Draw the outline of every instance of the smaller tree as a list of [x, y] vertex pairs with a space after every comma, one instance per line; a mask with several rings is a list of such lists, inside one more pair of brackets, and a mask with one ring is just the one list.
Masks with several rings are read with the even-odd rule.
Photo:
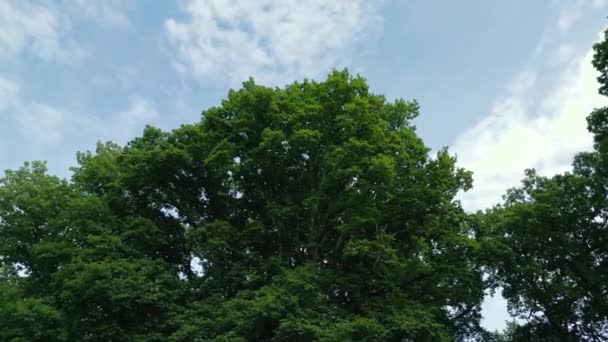
[[[587, 118], [588, 129], [594, 136], [594, 151], [578, 154], [574, 159], [572, 171], [548, 178], [537, 175], [534, 170], [527, 170], [521, 187], [509, 190], [504, 198], [504, 204], [480, 216], [481, 224], [486, 230], [481, 230], [480, 239], [484, 240], [494, 286], [503, 286], [503, 295], [508, 299], [510, 312], [529, 322], [516, 330], [513, 340], [566, 341], [604, 341], [608, 339], [608, 108], [595, 109]], [[608, 95], [608, 34], [604, 40], [594, 46], [595, 52], [593, 64], [601, 74], [599, 78], [601, 94]]]

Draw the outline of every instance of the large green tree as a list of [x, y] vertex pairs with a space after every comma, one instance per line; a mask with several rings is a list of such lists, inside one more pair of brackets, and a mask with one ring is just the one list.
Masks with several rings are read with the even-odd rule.
[[[595, 143], [593, 151], [578, 154], [574, 159], [572, 171], [548, 178], [537, 175], [534, 170], [528, 170], [521, 186], [506, 193], [504, 204], [479, 217], [486, 230], [482, 229], [481, 239], [487, 248], [486, 260], [489, 264], [495, 285], [503, 287], [503, 295], [507, 298], [511, 312], [527, 322], [523, 325], [510, 331], [511, 341], [608, 341], [608, 108], [597, 108], [587, 118], [589, 132], [593, 134]], [[596, 44], [593, 64], [600, 72], [600, 93], [608, 96], [608, 36], [601, 42]]]
[[204, 111], [200, 122], [166, 132], [150, 127], [124, 147], [100, 143], [94, 153], [81, 153], [70, 182], [46, 174], [44, 164], [35, 163], [7, 173], [0, 183], [0, 261], [4, 270], [0, 284], [0, 340], [21, 341], [81, 340], [92, 341], [317, 341], [448, 341], [477, 335], [483, 285], [477, 245], [470, 222], [454, 196], [471, 185], [471, 173], [456, 167], [456, 160], [444, 149], [431, 157], [411, 122], [418, 114], [418, 104], [401, 100], [391, 101], [370, 92], [364, 79], [335, 71], [323, 82], [305, 81], [274, 89], [246, 82], [218, 106]]

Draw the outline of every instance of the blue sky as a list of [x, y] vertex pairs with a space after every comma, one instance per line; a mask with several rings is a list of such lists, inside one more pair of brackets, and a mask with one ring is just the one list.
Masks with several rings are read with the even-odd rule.
[[[574, 153], [591, 148], [591, 138], [586, 132], [584, 118], [592, 108], [607, 104], [596, 92], [595, 72], [590, 65], [590, 47], [607, 23], [608, 0], [484, 1], [393, 0], [379, 1], [354, 0], [344, 1], [217, 1], [195, 0], [146, 2], [131, 0], [60, 0], [52, 1], [0, 0], [0, 169], [16, 168], [26, 160], [47, 160], [52, 173], [67, 177], [76, 152], [93, 148], [97, 140], [111, 140], [122, 143], [139, 133], [146, 123], [167, 129], [198, 120], [202, 109], [218, 104], [229, 88], [252, 76], [261, 84], [280, 85], [305, 77], [321, 79], [333, 68], [348, 68], [367, 77], [373, 91], [395, 98], [418, 99], [422, 114], [416, 121], [419, 133], [433, 150], [448, 145], [463, 165], [475, 172], [475, 190], [460, 197], [467, 210], [481, 209], [497, 202], [506, 188], [517, 184], [526, 167], [537, 167], [544, 175], [566, 170]], [[491, 328], [503, 328], [506, 317], [504, 302], [495, 298], [484, 304], [485, 325]]]

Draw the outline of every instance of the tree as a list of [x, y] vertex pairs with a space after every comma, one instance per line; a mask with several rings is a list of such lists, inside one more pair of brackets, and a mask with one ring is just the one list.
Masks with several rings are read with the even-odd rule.
[[[445, 149], [431, 157], [411, 122], [418, 114], [417, 102], [387, 101], [383, 96], [370, 93], [365, 79], [334, 70], [324, 82], [304, 81], [273, 89], [245, 81], [241, 90], [231, 91], [221, 105], [204, 111], [200, 122], [166, 132], [150, 127], [124, 147], [100, 143], [95, 153], [80, 153], [70, 183], [47, 175], [41, 163], [8, 173], [0, 184], [0, 238], [4, 242], [0, 261], [8, 268], [18, 266], [26, 276], [11, 275], [1, 284], [41, 308], [28, 313], [32, 318], [44, 309], [62, 330], [56, 340], [287, 341], [403, 341], [435, 341], [461, 339], [478, 335], [483, 284], [478, 249], [468, 217], [454, 198], [457, 192], [471, 187], [471, 173], [457, 167], [455, 159]], [[194, 272], [189, 265], [198, 259], [201, 272]]]
[[[608, 108], [601, 108], [593, 111], [587, 118], [589, 131], [594, 135], [594, 151], [577, 154], [574, 160], [572, 171], [548, 178], [537, 175], [534, 170], [528, 170], [520, 188], [512, 189], [506, 193], [504, 204], [479, 217], [488, 231], [482, 231], [482, 239], [488, 250], [487, 259], [493, 271], [493, 281], [504, 288], [503, 295], [507, 298], [511, 312], [528, 321], [511, 339], [515, 341], [604, 341], [608, 339], [608, 122]], [[608, 62], [608, 35], [604, 40], [594, 46], [595, 52], [593, 64], [602, 75], [597, 79], [601, 83], [600, 93], [606, 95]]]
[[77, 185], [47, 175], [44, 163], [32, 163], [16, 171], [8, 171], [5, 178], [0, 180], [0, 260], [5, 271], [0, 281], [3, 292], [0, 309], [0, 339], [11, 341], [50, 341], [83, 340], [89, 341], [164, 340], [157, 331], [164, 323], [165, 310], [173, 303], [174, 292], [179, 289], [176, 273], [172, 265], [159, 258], [146, 257], [149, 250], [138, 249], [136, 244], [124, 237], [145, 225], [146, 229], [153, 229], [153, 224], [127, 216], [121, 217], [108, 208], [104, 200], [92, 194], [78, 191]]

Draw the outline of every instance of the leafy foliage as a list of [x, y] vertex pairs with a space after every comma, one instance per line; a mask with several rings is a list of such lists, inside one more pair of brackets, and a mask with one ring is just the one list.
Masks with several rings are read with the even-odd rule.
[[[444, 149], [431, 158], [411, 122], [418, 114], [417, 102], [387, 101], [383, 96], [370, 93], [365, 80], [336, 70], [323, 82], [297, 82], [279, 90], [260, 86], [250, 80], [239, 90], [230, 92], [220, 106], [204, 111], [200, 123], [185, 125], [168, 133], [151, 127], [125, 146], [99, 144], [95, 153], [80, 153], [70, 182], [47, 175], [44, 163], [27, 164], [17, 171], [8, 171], [0, 183], [0, 261], [6, 269], [0, 306], [0, 340], [167, 341], [443, 341], [477, 336], [483, 285], [478, 249], [469, 220], [454, 197], [471, 186], [471, 173], [456, 167], [456, 160]], [[201, 272], [195, 272], [190, 264], [198, 259]]]

